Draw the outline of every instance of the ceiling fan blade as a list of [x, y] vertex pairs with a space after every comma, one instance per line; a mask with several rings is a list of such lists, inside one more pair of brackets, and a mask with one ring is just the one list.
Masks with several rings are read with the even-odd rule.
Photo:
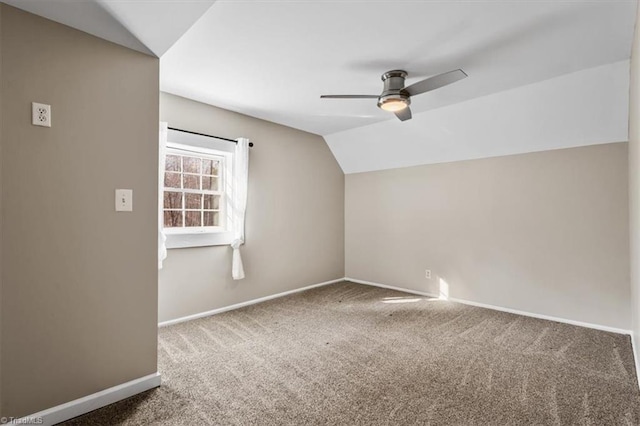
[[412, 114], [410, 109], [411, 108], [407, 107], [399, 111], [395, 112], [396, 117], [402, 121], [404, 121], [408, 120], [412, 118]]
[[460, 69], [440, 74], [415, 83], [409, 86], [403, 89], [412, 96], [431, 91], [436, 89], [468, 77], [466, 73]]
[[376, 95], [322, 95], [319, 97], [327, 99], [367, 99], [374, 98], [376, 99], [380, 96]]

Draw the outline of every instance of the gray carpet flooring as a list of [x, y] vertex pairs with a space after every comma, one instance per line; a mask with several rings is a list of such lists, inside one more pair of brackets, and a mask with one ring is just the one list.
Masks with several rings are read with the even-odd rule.
[[159, 329], [159, 367], [163, 380], [163, 386], [64, 423], [68, 425], [497, 425], [640, 425], [640, 400], [629, 336], [625, 336], [350, 283], [339, 283], [207, 318]]

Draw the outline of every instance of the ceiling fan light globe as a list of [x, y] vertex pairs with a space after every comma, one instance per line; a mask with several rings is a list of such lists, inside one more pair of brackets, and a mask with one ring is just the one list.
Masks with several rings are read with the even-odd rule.
[[408, 106], [407, 102], [403, 99], [389, 99], [380, 103], [379, 107], [385, 111], [394, 112], [400, 111], [404, 109]]

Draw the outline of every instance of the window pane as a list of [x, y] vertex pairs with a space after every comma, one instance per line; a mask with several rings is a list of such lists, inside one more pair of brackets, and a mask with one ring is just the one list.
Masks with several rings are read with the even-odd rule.
[[224, 190], [222, 175], [224, 171], [225, 161], [223, 157], [216, 156], [203, 158], [196, 153], [180, 151], [180, 154], [170, 154], [166, 156], [166, 161], [164, 181], [165, 189], [163, 193], [163, 214], [164, 226], [168, 228], [182, 228], [217, 227], [221, 226], [224, 219], [220, 210], [223, 206], [223, 194], [205, 194], [204, 192], [220, 192]]
[[196, 157], [183, 157], [183, 162], [184, 172], [191, 173], [200, 173], [201, 171], [201, 159]]
[[182, 209], [182, 193], [178, 192], [174, 192], [164, 191], [164, 209]]
[[218, 175], [219, 168], [220, 162], [216, 160], [207, 159], [203, 159], [203, 169], [202, 174], [209, 175]]
[[168, 171], [181, 171], [180, 163], [180, 156], [172, 155], [167, 155], [166, 158], [165, 170]]
[[173, 227], [182, 227], [182, 211], [164, 211], [164, 227], [170, 228]]
[[217, 191], [219, 190], [218, 185], [219, 179], [215, 177], [211, 177], [203, 176], [202, 178], [203, 190], [210, 190]]
[[185, 193], [185, 208], [188, 209], [201, 209], [202, 207], [202, 195], [200, 194], [191, 194], [187, 193], [186, 195]]
[[200, 189], [200, 177], [196, 175], [183, 175], [183, 188], [186, 189]]
[[168, 188], [180, 188], [180, 173], [177, 173], [165, 172], [164, 186]]
[[216, 195], [211, 195], [205, 194], [204, 197], [204, 203], [203, 208], [206, 210], [215, 210], [219, 209], [220, 201], [220, 196]]
[[219, 213], [217, 212], [209, 212], [205, 211], [203, 215], [204, 217], [204, 222], [203, 226], [219, 226]]
[[185, 219], [185, 226], [189, 227], [200, 226], [201, 226], [201, 212], [199, 211], [188, 211], [184, 214], [186, 214]]

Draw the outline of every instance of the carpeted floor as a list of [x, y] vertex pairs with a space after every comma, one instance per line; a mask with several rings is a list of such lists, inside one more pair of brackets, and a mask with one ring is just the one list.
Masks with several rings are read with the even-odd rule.
[[536, 319], [350, 283], [339, 283], [215, 316], [159, 329], [159, 367], [163, 380], [163, 386], [64, 423], [68, 425], [390, 425], [640, 425], [640, 401], [629, 337], [580, 327]]

